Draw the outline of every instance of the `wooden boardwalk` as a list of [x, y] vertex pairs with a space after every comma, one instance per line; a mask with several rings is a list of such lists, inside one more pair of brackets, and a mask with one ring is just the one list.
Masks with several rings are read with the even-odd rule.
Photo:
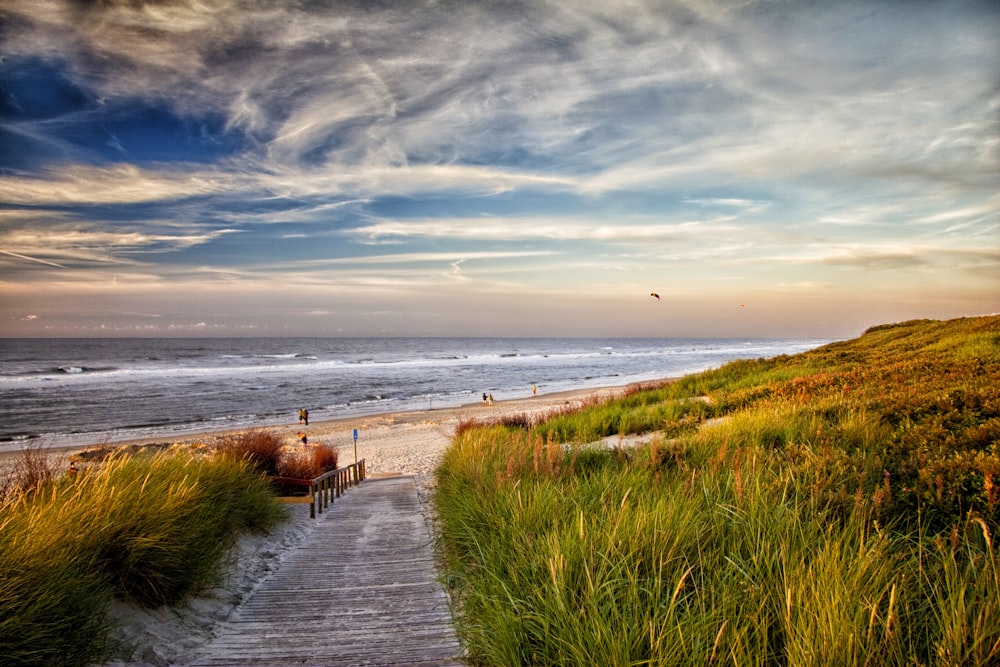
[[424, 666], [461, 665], [461, 647], [453, 627], [448, 598], [437, 580], [430, 534], [420, 510], [413, 477], [366, 479], [324, 510], [312, 535], [283, 561], [279, 569], [256, 590], [221, 628], [220, 632], [191, 667], [307, 665], [316, 667], [361, 666]]

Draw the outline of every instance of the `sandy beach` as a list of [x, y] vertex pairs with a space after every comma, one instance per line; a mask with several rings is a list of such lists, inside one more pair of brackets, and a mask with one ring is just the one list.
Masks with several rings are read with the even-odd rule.
[[[352, 463], [355, 456], [354, 429], [358, 429], [357, 458], [365, 460], [369, 476], [408, 474], [416, 476], [426, 517], [431, 521], [428, 497], [435, 467], [459, 423], [468, 420], [487, 421], [509, 415], [527, 415], [535, 417], [621, 394], [623, 386], [549, 394], [499, 401], [490, 406], [477, 403], [454, 408], [430, 409], [310, 423], [307, 427], [294, 422], [271, 429], [286, 437], [290, 446], [298, 446], [297, 432], [306, 431], [310, 442], [335, 446], [339, 449], [341, 463]], [[219, 587], [179, 607], [144, 610], [117, 602], [111, 611], [121, 624], [115, 639], [121, 644], [118, 661], [107, 663], [108, 667], [185, 665], [213, 635], [213, 630], [273, 571], [280, 566], [284, 556], [309, 535], [318, 521], [309, 519], [307, 504], [291, 503], [289, 520], [267, 535], [247, 537], [241, 540], [228, 565], [225, 580]], [[171, 444], [186, 445], [212, 442], [226, 432], [211, 432], [185, 438]], [[143, 440], [100, 445], [104, 447], [143, 446], [164, 441], [150, 438]], [[73, 448], [52, 453], [68, 459], [84, 448]]]

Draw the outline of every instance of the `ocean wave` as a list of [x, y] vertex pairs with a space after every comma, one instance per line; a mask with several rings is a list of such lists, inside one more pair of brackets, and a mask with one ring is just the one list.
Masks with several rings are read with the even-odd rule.
[[680, 346], [625, 348], [578, 349], [563, 352], [549, 350], [527, 351], [502, 351], [453, 355], [420, 355], [408, 358], [392, 357], [380, 359], [369, 355], [353, 359], [327, 358], [301, 352], [282, 354], [227, 354], [213, 359], [204, 357], [179, 363], [165, 358], [157, 362], [131, 366], [94, 366], [71, 364], [0, 376], [0, 382], [50, 381], [75, 382], [106, 381], [110, 382], [152, 379], [175, 380], [205, 378], [214, 381], [260, 375], [307, 377], [336, 372], [348, 377], [358, 373], [369, 373], [376, 367], [380, 373], [390, 374], [395, 370], [418, 369], [501, 368], [507, 365], [522, 367], [536, 365], [543, 367], [585, 364], [599, 358], [636, 359], [654, 363], [657, 358], [700, 357], [720, 358], [731, 355], [743, 357], [772, 355], [780, 352], [772, 342], [734, 341], [719, 341]]

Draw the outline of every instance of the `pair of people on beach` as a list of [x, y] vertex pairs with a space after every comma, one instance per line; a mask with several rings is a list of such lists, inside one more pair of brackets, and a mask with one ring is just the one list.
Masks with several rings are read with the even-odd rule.
[[308, 426], [308, 409], [299, 409], [298, 414], [299, 422], [302, 423], [304, 422], [304, 425]]
[[493, 395], [491, 394], [487, 395], [484, 391], [483, 396], [483, 404], [486, 405], [493, 405], [494, 401]]

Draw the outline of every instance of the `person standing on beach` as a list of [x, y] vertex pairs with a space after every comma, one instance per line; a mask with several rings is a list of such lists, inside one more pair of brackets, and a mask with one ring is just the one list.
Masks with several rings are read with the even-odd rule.
[[308, 441], [307, 434], [301, 431], [297, 434], [304, 448], [308, 448]]
[[488, 404], [487, 403], [487, 397], [488, 399], [486, 392], [484, 392], [482, 396], [482, 400], [484, 405]]
[[306, 426], [308, 426], [309, 414], [308, 410], [307, 409], [303, 409], [302, 411], [302, 415], [305, 427]]

